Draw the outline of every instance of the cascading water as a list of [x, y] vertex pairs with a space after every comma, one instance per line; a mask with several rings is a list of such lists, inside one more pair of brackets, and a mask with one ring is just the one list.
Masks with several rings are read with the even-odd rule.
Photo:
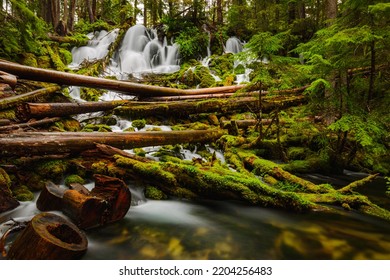
[[[122, 74], [137, 74], [150, 72], [157, 73], [171, 73], [180, 69], [179, 62], [179, 47], [175, 44], [169, 45], [165, 37], [162, 43], [159, 41], [156, 30], [149, 30], [142, 25], [135, 25], [128, 29], [121, 44], [120, 48], [117, 52], [111, 59], [111, 63], [108, 69], [108, 74], [117, 76], [120, 79], [128, 76]], [[84, 61], [92, 61], [104, 58], [108, 53], [110, 45], [114, 42], [118, 35], [119, 30], [116, 29], [110, 32], [102, 31], [89, 34], [91, 39], [87, 45], [72, 50], [73, 60], [69, 67], [75, 69], [79, 68]]]
[[225, 47], [225, 53], [231, 53], [235, 54], [241, 52], [243, 49], [243, 43], [236, 37], [230, 37], [227, 41]]
[[108, 32], [104, 30], [100, 31], [96, 31], [95, 33], [91, 33], [87, 35], [90, 39], [90, 40], [86, 46], [78, 47], [73, 48], [72, 53], [72, 62], [69, 66], [70, 68], [75, 69], [79, 68], [81, 64], [85, 61], [92, 61], [101, 59], [105, 57], [108, 53], [109, 46], [114, 42], [118, 35], [119, 30], [117, 29], [112, 30], [114, 31]]
[[170, 73], [179, 70], [179, 50], [177, 44], [168, 45], [166, 37], [161, 43], [158, 39], [157, 32], [153, 30], [149, 30], [142, 25], [135, 25], [128, 30], [123, 40], [121, 47], [113, 61], [113, 65], [120, 73], [135, 74], [148, 72], [161, 73]]

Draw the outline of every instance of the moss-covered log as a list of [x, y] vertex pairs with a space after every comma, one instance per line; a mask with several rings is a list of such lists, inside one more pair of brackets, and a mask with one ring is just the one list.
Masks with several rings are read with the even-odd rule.
[[11, 192], [10, 190], [11, 182], [10, 178], [4, 169], [0, 168], [0, 213], [16, 208], [19, 204], [19, 202], [13, 197]]
[[[258, 98], [245, 97], [243, 98], [211, 99], [199, 101], [185, 101], [150, 103], [142, 102], [144, 103], [129, 102], [128, 105], [117, 108], [114, 110], [115, 114], [125, 116], [132, 118], [143, 118], [143, 117], [160, 115], [161, 116], [176, 116], [187, 117], [192, 114], [211, 113], [217, 112], [222, 113], [230, 113], [234, 111], [256, 111], [258, 107]], [[278, 106], [281, 109], [296, 105], [304, 102], [304, 96], [297, 96], [293, 97], [288, 97], [282, 100], [279, 96], [276, 100], [263, 101], [263, 112], [271, 111]]]
[[13, 107], [24, 102], [27, 102], [43, 96], [49, 95], [62, 89], [58, 86], [51, 86], [51, 87], [40, 89], [30, 92], [14, 96], [1, 99], [0, 100], [0, 110], [1, 110]]
[[24, 103], [18, 106], [16, 114], [19, 119], [24, 120], [28, 120], [32, 118], [54, 117], [58, 117], [67, 116], [85, 113], [110, 110], [127, 103], [126, 101], [108, 101], [106, 102], [84, 102], [80, 103], [76, 102], [60, 103]]
[[29, 128], [40, 126], [42, 126], [56, 122], [61, 120], [61, 118], [54, 117], [56, 118], [47, 118], [40, 120], [33, 120], [29, 122], [25, 123], [15, 124], [11, 124], [3, 126], [0, 126], [0, 132], [4, 131], [8, 131], [20, 129]]
[[159, 131], [139, 132], [119, 133], [112, 132], [102, 133], [77, 133], [65, 132], [61, 133], [53, 132], [31, 132], [7, 134], [0, 135], [0, 144], [1, 148], [0, 155], [5, 157], [26, 156], [52, 154], [75, 153], [90, 149], [94, 149], [97, 143], [106, 144], [123, 149], [130, 149], [140, 147], [185, 143], [208, 143], [216, 140], [224, 134], [224, 130], [214, 129], [212, 130], [199, 130], [177, 131]]
[[185, 90], [173, 88], [168, 88], [156, 86], [114, 80], [87, 76], [75, 74], [52, 70], [38, 68], [21, 65], [2, 60], [0, 60], [0, 69], [18, 76], [21, 78], [37, 81], [56, 83], [62, 85], [70, 85], [105, 89], [122, 92], [128, 94], [139, 96], [169, 96], [203, 94], [207, 94], [225, 92], [235, 92], [244, 87], [244, 85], [198, 89]]

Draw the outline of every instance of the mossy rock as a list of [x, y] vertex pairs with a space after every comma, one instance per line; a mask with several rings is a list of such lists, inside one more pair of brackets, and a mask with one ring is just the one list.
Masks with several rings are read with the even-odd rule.
[[236, 75], [245, 74], [245, 70], [246, 70], [245, 66], [243, 64], [239, 64], [234, 68], [234, 72]]
[[59, 48], [59, 53], [62, 61], [67, 65], [71, 63], [72, 63], [72, 53], [66, 49], [62, 48]]
[[0, 119], [17, 120], [16, 115], [14, 110], [10, 109], [11, 110], [1, 110], [0, 113]]
[[85, 180], [81, 177], [78, 175], [73, 174], [68, 176], [67, 176], [64, 181], [65, 185], [69, 187], [70, 185], [74, 183], [85, 184]]
[[132, 127], [133, 127], [139, 130], [145, 127], [146, 125], [146, 121], [143, 119], [139, 119], [137, 120], [133, 120], [132, 123]]
[[102, 96], [103, 92], [103, 91], [97, 89], [87, 88], [81, 88], [80, 91], [80, 98], [81, 98], [87, 101], [99, 101], [99, 98]]
[[209, 65], [210, 70], [215, 72], [219, 77], [223, 76], [228, 73], [233, 73], [234, 67], [234, 55], [230, 53], [229, 53], [218, 56], [212, 56]]
[[215, 80], [213, 76], [210, 74], [210, 70], [206, 67], [202, 66], [197, 66], [194, 73], [196, 77], [196, 80], [200, 82], [198, 85], [201, 88], [207, 88], [211, 87], [215, 84]]
[[112, 130], [110, 126], [103, 124], [88, 124], [84, 126], [81, 131], [86, 132], [112, 132]]
[[1, 168], [0, 169], [0, 187], [9, 189], [11, 185], [11, 180], [9, 176], [5, 170]]
[[71, 118], [66, 118], [68, 119], [63, 119], [57, 122], [55, 122], [53, 127], [52, 128], [58, 129], [61, 131], [77, 132], [81, 130], [81, 126], [79, 122], [75, 119]]
[[165, 200], [169, 197], [167, 195], [157, 188], [152, 186], [147, 186], [145, 189], [145, 197], [149, 199], [158, 200]]
[[146, 151], [141, 148], [134, 148], [133, 150], [135, 154], [139, 156], [144, 157], [146, 156]]
[[68, 166], [67, 162], [66, 162], [62, 160], [50, 160], [44, 162], [38, 163], [35, 169], [38, 174], [44, 178], [49, 179], [57, 180], [60, 179], [67, 170]]
[[34, 198], [34, 194], [30, 191], [28, 187], [24, 185], [21, 185], [11, 190], [15, 198], [20, 201], [32, 201]]

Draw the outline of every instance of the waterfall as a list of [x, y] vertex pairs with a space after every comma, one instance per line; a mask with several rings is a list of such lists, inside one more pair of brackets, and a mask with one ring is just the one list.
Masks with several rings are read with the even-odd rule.
[[162, 43], [158, 39], [157, 32], [153, 30], [149, 30], [142, 25], [135, 25], [128, 30], [123, 40], [121, 48], [119, 50], [118, 60], [117, 62], [118, 68], [121, 73], [141, 73], [145, 72], [164, 73], [170, 73], [179, 70], [179, 53], [177, 45], [168, 45], [166, 37]]
[[230, 37], [227, 41], [226, 43], [225, 50], [226, 53], [238, 53], [242, 51], [243, 49], [243, 45], [241, 41], [236, 37]]
[[[126, 75], [122, 74], [136, 74], [153, 72], [154, 73], [171, 73], [180, 69], [179, 62], [179, 50], [176, 44], [169, 45], [165, 37], [162, 43], [158, 39], [156, 30], [149, 30], [142, 25], [135, 25], [128, 29], [121, 44], [121, 46], [117, 52], [111, 59], [110, 67], [107, 70], [109, 75], [114, 75], [120, 78]], [[104, 58], [108, 53], [109, 47], [117, 38], [119, 30], [116, 29], [110, 32], [104, 31], [92, 33], [88, 35], [90, 39], [87, 45], [72, 50], [73, 62], [68, 66], [73, 69], [78, 69], [83, 61], [92, 61]]]
[[115, 29], [110, 32], [104, 30], [100, 31], [96, 31], [95, 33], [91, 33], [87, 35], [90, 39], [90, 40], [86, 46], [72, 48], [72, 63], [68, 66], [73, 69], [78, 69], [84, 61], [92, 61], [101, 59], [105, 57], [108, 53], [109, 46], [115, 41], [118, 35], [119, 29]]

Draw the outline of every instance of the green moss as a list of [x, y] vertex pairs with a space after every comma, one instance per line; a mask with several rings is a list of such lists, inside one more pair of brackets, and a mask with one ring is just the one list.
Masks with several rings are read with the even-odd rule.
[[36, 56], [32, 53], [24, 53], [21, 62], [24, 65], [34, 67], [38, 67], [38, 64]]
[[46, 182], [46, 178], [42, 177], [42, 176], [35, 172], [31, 172], [27, 177], [28, 177], [25, 183], [30, 190], [33, 191], [39, 191], [45, 188]]
[[164, 200], [168, 198], [167, 195], [157, 188], [152, 186], [147, 186], [145, 189], [145, 197], [149, 199], [158, 200]]
[[35, 168], [37, 173], [44, 178], [49, 179], [57, 180], [61, 178], [66, 171], [68, 167], [68, 165], [66, 161], [60, 160], [49, 160], [37, 164], [36, 168]]
[[144, 150], [141, 148], [134, 148], [133, 150], [136, 155], [140, 156], [145, 157], [146, 153], [145, 150]]
[[47, 69], [51, 68], [51, 60], [49, 56], [47, 55], [42, 55], [44, 56], [39, 56], [37, 59], [37, 63], [39, 68], [42, 68]]
[[16, 119], [15, 111], [11, 109], [9, 110], [1, 110], [0, 113], [0, 119], [16, 120], [17, 118]]
[[65, 185], [69, 187], [70, 185], [70, 184], [74, 183], [85, 184], [85, 180], [81, 177], [78, 175], [72, 174], [74, 175], [70, 175], [66, 177], [64, 181]]
[[13, 189], [12, 192], [15, 198], [20, 201], [32, 201], [34, 198], [34, 194], [29, 190], [27, 186], [23, 185], [22, 185], [18, 187]]
[[0, 187], [9, 189], [11, 185], [11, 180], [9, 176], [5, 170], [1, 168], [0, 169]]
[[81, 131], [86, 132], [95, 132], [93, 131], [102, 132], [112, 132], [112, 130], [110, 126], [103, 124], [88, 124], [84, 126]]
[[60, 71], [65, 72], [63, 71], [67, 70], [67, 67], [61, 59], [60, 55], [59, 55], [57, 47], [53, 48], [49, 45], [46, 45], [47, 50], [53, 65], [54, 69]]
[[103, 161], [98, 161], [100, 162], [96, 162], [91, 165], [91, 170], [92, 168], [93, 173], [100, 174], [108, 174], [108, 165], [107, 163]]
[[137, 119], [139, 120], [134, 120], [132, 121], [132, 125], [133, 127], [138, 129], [139, 130], [145, 127], [146, 125], [146, 121], [143, 119]]
[[76, 120], [72, 118], [66, 118], [68, 119], [63, 119], [57, 122], [56, 121], [52, 127], [52, 129], [63, 131], [76, 132], [80, 131], [81, 129], [80, 123]]
[[66, 49], [62, 48], [60, 48], [59, 51], [60, 56], [62, 61], [67, 65], [71, 63], [72, 63], [72, 53]]
[[87, 101], [93, 101], [97, 102], [103, 93], [103, 91], [97, 89], [89, 88], [81, 88], [80, 91], [80, 98], [81, 98]]
[[217, 75], [221, 77], [228, 73], [233, 73], [234, 61], [234, 57], [232, 54], [228, 53], [221, 56], [212, 56], [209, 65], [210, 70], [215, 72]]
[[246, 139], [244, 137], [240, 136], [226, 135], [224, 135], [218, 139], [217, 144], [219, 146], [223, 148], [224, 149], [226, 149], [230, 147], [238, 147], [246, 143]]
[[306, 152], [305, 148], [301, 147], [289, 147], [287, 151], [287, 155], [290, 160], [301, 160], [305, 158], [306, 156]]

